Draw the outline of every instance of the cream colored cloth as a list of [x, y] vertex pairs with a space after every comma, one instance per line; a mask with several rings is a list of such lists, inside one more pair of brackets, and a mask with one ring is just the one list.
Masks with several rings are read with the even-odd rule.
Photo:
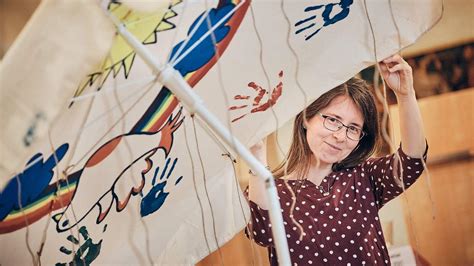
[[34, 146], [35, 142], [46, 139], [48, 129], [62, 109], [67, 108], [69, 101], [81, 80], [99, 64], [105, 57], [111, 45], [115, 31], [113, 26], [101, 9], [97, 1], [89, 0], [43, 0], [25, 27], [3, 59], [0, 68], [0, 120], [2, 124], [0, 131], [0, 190], [4, 186], [6, 181], [23, 168], [25, 163], [32, 154], [28, 147]]

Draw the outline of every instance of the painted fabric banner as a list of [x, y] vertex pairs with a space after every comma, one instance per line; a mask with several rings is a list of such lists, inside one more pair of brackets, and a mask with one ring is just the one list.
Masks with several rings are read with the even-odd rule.
[[[107, 56], [72, 89], [65, 92], [69, 96], [58, 110], [59, 115], [50, 124], [47, 136], [36, 136], [32, 130], [28, 151], [28, 158], [21, 162], [23, 166], [0, 178], [7, 180], [0, 195], [0, 263], [7, 265], [28, 264], [39, 260], [46, 264], [90, 263], [105, 264], [194, 264], [230, 239], [245, 226], [249, 217], [247, 204], [243, 198], [233, 168], [234, 155], [207, 133], [207, 127], [188, 113], [167, 89], [155, 81], [156, 77], [120, 36], [116, 36]], [[442, 12], [441, 1], [375, 1], [288, 1], [283, 3], [283, 11], [278, 1], [225, 0], [206, 2], [173, 0], [167, 8], [147, 13], [132, 10], [117, 2], [106, 2], [101, 5], [119, 19], [161, 62], [173, 65], [200, 96], [208, 107], [241, 142], [249, 146], [265, 136], [293, 117], [320, 94], [345, 81], [366, 67], [412, 43], [438, 21]], [[35, 128], [30, 120], [15, 120], [20, 126], [18, 134], [2, 135], [2, 143], [21, 143], [24, 128]], [[21, 88], [23, 98], [39, 89], [29, 85]], [[7, 111], [2, 104], [2, 115], [10, 115], [16, 108], [10, 105]], [[8, 79], [3, 73], [10, 70], [5, 65], [2, 69], [2, 79]]]
[[3, 59], [0, 68], [0, 112], [2, 124], [0, 139], [0, 187], [4, 186], [13, 173], [21, 171], [26, 159], [30, 156], [30, 149], [34, 142], [47, 135], [50, 125], [57, 116], [61, 109], [66, 108], [72, 92], [76, 89], [78, 83], [100, 63], [110, 48], [115, 31], [113, 25], [104, 15], [94, 0], [79, 0], [71, 2], [56, 0], [47, 0], [41, 2], [37, 9], [17, 39]]

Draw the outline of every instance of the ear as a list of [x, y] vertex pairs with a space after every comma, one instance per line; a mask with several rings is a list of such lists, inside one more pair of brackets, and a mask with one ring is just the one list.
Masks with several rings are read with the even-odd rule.
[[307, 120], [303, 120], [302, 125], [304, 130], [307, 130], [308, 126], [308, 121]]

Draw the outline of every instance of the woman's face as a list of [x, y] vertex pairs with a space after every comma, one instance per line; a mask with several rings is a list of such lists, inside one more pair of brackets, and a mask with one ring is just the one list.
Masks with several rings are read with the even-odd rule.
[[[319, 158], [320, 163], [320, 167], [331, 166], [335, 163], [339, 162], [346, 158], [353, 150], [360, 141], [349, 139], [346, 135], [347, 128], [343, 127], [337, 131], [332, 131], [323, 126], [324, 118], [319, 115], [316, 115], [308, 120], [306, 135], [306, 139], [313, 154], [314, 164], [315, 164]], [[320, 113], [325, 116], [330, 116], [331, 121], [338, 120], [347, 126], [353, 126], [362, 130], [364, 119], [362, 113], [355, 104], [352, 99], [345, 95], [341, 95], [333, 99], [327, 107], [320, 110]]]

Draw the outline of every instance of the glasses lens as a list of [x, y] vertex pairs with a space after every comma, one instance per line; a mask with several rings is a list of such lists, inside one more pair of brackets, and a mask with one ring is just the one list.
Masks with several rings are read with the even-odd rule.
[[361, 139], [364, 135], [364, 132], [360, 129], [356, 127], [352, 126], [346, 126], [340, 121], [336, 118], [330, 116], [326, 116], [320, 115], [324, 117], [324, 119], [323, 124], [326, 129], [333, 131], [339, 131], [342, 127], [346, 127], [346, 135], [349, 139], [357, 141]]
[[360, 140], [363, 136], [363, 131], [357, 128], [348, 128], [347, 131], [347, 136], [349, 139], [356, 140]]
[[324, 118], [324, 126], [328, 129], [332, 131], [337, 131], [342, 127], [342, 123], [338, 120], [335, 118], [328, 116]]

